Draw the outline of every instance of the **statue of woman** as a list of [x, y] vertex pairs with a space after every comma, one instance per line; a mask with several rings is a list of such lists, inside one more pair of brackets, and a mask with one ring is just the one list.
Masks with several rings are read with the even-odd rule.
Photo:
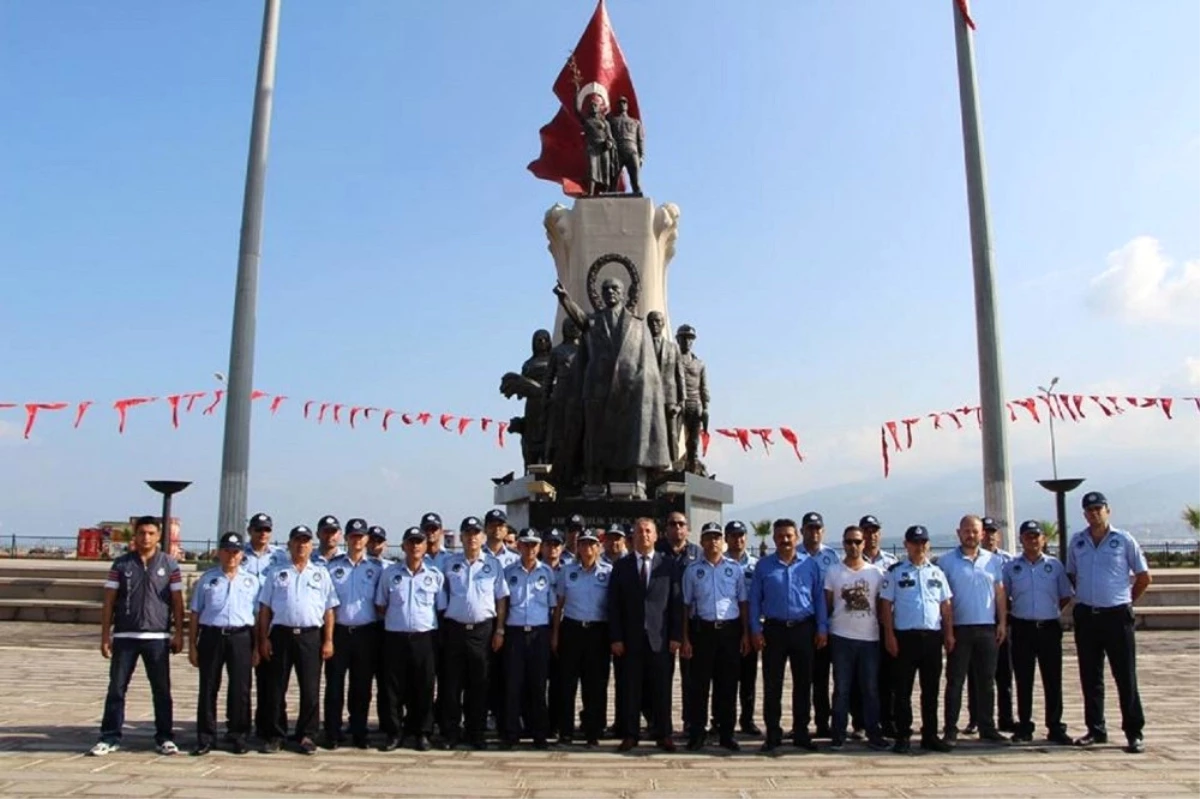
[[544, 386], [549, 368], [552, 339], [548, 330], [540, 329], [533, 334], [531, 345], [532, 355], [522, 366], [520, 374], [509, 372], [502, 377], [500, 391], [507, 399], [517, 395], [525, 400], [524, 416], [512, 419], [509, 430], [522, 435], [522, 451], [525, 467], [539, 462], [544, 452], [546, 431], [545, 396]]

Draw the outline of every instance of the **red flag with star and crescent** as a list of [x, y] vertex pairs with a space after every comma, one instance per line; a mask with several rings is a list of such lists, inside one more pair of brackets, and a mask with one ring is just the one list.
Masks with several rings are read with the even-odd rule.
[[580, 118], [591, 96], [600, 98], [603, 111], [607, 115], [621, 96], [627, 98], [629, 115], [640, 120], [641, 116], [635, 91], [622, 53], [609, 19], [604, 0], [600, 0], [593, 15], [582, 36], [554, 84], [553, 91], [561, 105], [554, 119], [540, 130], [541, 154], [527, 167], [538, 178], [559, 183], [567, 196], [578, 196], [586, 193], [587, 157]]

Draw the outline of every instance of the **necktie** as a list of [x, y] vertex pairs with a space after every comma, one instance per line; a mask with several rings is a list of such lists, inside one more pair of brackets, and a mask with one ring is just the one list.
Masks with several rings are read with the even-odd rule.
[[649, 580], [649, 557], [643, 555], [642, 559], [641, 578], [644, 588], [648, 588]]

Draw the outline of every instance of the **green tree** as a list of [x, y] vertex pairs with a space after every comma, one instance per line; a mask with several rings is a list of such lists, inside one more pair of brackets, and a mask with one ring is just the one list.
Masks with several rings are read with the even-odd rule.
[[1186, 505], [1181, 514], [1182, 520], [1186, 522], [1193, 532], [1200, 536], [1200, 506]]
[[767, 555], [767, 538], [772, 534], [772, 521], [768, 519], [762, 519], [751, 524], [754, 531], [754, 535], [760, 540], [759, 551], [760, 557]]
[[1056, 522], [1048, 520], [1039, 520], [1038, 523], [1040, 526], [1047, 542], [1052, 542], [1057, 540], [1058, 536], [1058, 526]]

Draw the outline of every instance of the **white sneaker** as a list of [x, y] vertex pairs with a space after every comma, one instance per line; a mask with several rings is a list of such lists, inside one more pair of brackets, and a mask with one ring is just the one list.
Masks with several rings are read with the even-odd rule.
[[168, 740], [156, 745], [155, 749], [158, 754], [163, 755], [170, 756], [179, 754], [180, 751], [176, 744], [172, 741]]
[[88, 751], [87, 756], [102, 757], [117, 751], [120, 749], [120, 745], [115, 743], [110, 743], [103, 741], [99, 741]]

